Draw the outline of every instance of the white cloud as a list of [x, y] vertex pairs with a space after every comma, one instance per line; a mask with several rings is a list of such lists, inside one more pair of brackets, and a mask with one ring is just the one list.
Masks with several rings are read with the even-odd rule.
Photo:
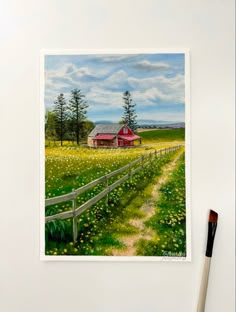
[[165, 94], [160, 90], [157, 89], [157, 88], [151, 87], [153, 88], [147, 89], [144, 91], [136, 91], [132, 92], [133, 97], [137, 102], [137, 100], [143, 102], [148, 101], [146, 102], [154, 106], [156, 100], [169, 101], [172, 99], [172, 95], [166, 94]]
[[118, 71], [113, 73], [108, 77], [106, 79], [102, 80], [99, 81], [99, 86], [100, 88], [116, 90], [121, 90], [124, 88], [124, 84], [126, 84], [128, 80], [128, 74], [123, 70], [118, 70]]
[[98, 60], [102, 61], [104, 63], [115, 63], [128, 60], [133, 58], [135, 56], [131, 54], [118, 54], [110, 55], [102, 54], [100, 55], [95, 55], [95, 58]]
[[162, 76], [146, 78], [140, 79], [132, 77], [128, 78], [129, 84], [136, 90], [131, 93], [138, 99], [142, 101], [147, 100], [151, 105], [150, 101], [158, 100], [166, 101], [170, 101], [174, 103], [184, 103], [184, 76], [179, 74], [177, 76], [169, 78]]
[[82, 79], [87, 77], [91, 79], [99, 79], [103, 77], [107, 72], [106, 70], [100, 70], [95, 72], [88, 69], [90, 68], [86, 67], [82, 67], [78, 68], [75, 66], [74, 65], [74, 69], [70, 74], [71, 79], [75, 81], [82, 80]]
[[55, 70], [47, 70], [46, 73], [46, 78], [49, 79], [54, 77], [67, 78], [71, 80], [74, 80], [70, 77], [74, 75], [79, 77], [81, 78], [84, 76], [89, 76], [99, 78], [103, 76], [106, 72], [105, 70], [101, 70], [99, 71], [93, 72], [86, 67], [78, 67], [76, 66], [72, 63], [67, 63]]
[[90, 77], [88, 78], [98, 79], [102, 77], [106, 74], [106, 70], [102, 70], [94, 72], [88, 69], [90, 68], [86, 67], [77, 67], [73, 64], [71, 63], [67, 63], [55, 70], [47, 70], [45, 73], [45, 79], [46, 87], [58, 90], [61, 88], [72, 87], [72, 88], [77, 86], [79, 80], [82, 85], [82, 82], [83, 78]]
[[143, 61], [136, 63], [135, 66], [136, 68], [146, 70], [158, 70], [168, 69], [171, 67], [168, 64], [159, 62], [155, 63], [152, 63], [146, 60], [143, 60]]
[[114, 73], [108, 78], [105, 81], [106, 84], [120, 84], [120, 82], [126, 80], [128, 77], [127, 73], [123, 70], [120, 70]]
[[[91, 108], [97, 109], [118, 108], [122, 107], [123, 102], [122, 98], [122, 94], [129, 85], [134, 102], [141, 106], [154, 106], [161, 102], [173, 104], [184, 103], [184, 75], [178, 73], [175, 77], [156, 76], [145, 78], [139, 78], [129, 75], [125, 68], [112, 73], [111, 75], [103, 79], [108, 73], [108, 68], [104, 65], [103, 69], [96, 70], [88, 68], [86, 65], [79, 67], [72, 63], [67, 63], [55, 70], [47, 70], [45, 73], [45, 96], [46, 104], [51, 106], [55, 100], [59, 93], [63, 92], [68, 100], [70, 96], [70, 91], [74, 88], [79, 87], [85, 95], [87, 101]], [[135, 65], [157, 68], [168, 68], [169, 65], [162, 63], [153, 63], [145, 60]], [[123, 55], [119, 56], [107, 56], [107, 61], [116, 60]]]
[[128, 80], [129, 83], [132, 87], [137, 88], [146, 88], [154, 86], [158, 84], [159, 85], [163, 87], [167, 86], [171, 88], [176, 88], [183, 87], [184, 85], [184, 76], [180, 74], [177, 75], [169, 78], [162, 76], [157, 76], [146, 78], [139, 78], [129, 77]]
[[93, 87], [87, 95], [86, 93], [86, 99], [89, 100], [87, 101], [92, 103], [96, 102], [96, 104], [93, 104], [89, 106], [95, 108], [99, 109], [103, 107], [106, 109], [109, 107], [112, 108], [116, 108], [114, 107], [120, 108], [123, 103], [122, 97], [122, 93], [120, 92], [116, 92], [107, 90], [102, 88], [94, 87], [94, 89]]
[[[95, 72], [90, 70], [89, 68], [85, 66], [81, 67], [77, 67], [77, 66], [71, 63], [67, 63], [57, 69], [45, 71], [45, 99], [47, 106], [51, 106], [55, 100], [58, 94], [62, 92], [65, 96], [69, 98], [70, 92], [73, 88], [81, 88], [83, 91], [83, 88], [88, 88], [89, 84], [88, 82], [84, 82], [83, 79], [87, 78], [97, 80], [95, 79], [99, 79], [108, 72], [104, 69]], [[78, 84], [79, 81], [79, 86]]]
[[66, 77], [64, 81], [60, 81], [56, 80], [57, 78], [56, 76], [54, 81], [54, 78], [45, 80], [45, 88], [46, 92], [50, 92], [51, 90], [51, 92], [56, 91], [57, 93], [60, 92], [61, 89], [64, 88], [68, 87], [70, 85], [69, 81], [66, 80]]

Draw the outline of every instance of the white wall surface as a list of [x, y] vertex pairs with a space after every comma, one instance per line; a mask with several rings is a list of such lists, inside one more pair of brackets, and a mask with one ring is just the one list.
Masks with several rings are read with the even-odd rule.
[[[218, 210], [219, 216], [209, 283], [206, 312], [234, 312], [235, 218], [234, 191], [234, 0], [228, 0], [135, 0], [23, 0], [19, 1], [3, 0], [0, 4], [0, 133], [1, 137], [0, 188], [1, 195], [0, 240], [0, 312], [60, 312], [64, 311], [105, 312], [195, 312], [206, 241], [207, 221], [209, 209]], [[165, 48], [189, 48], [191, 56], [191, 155], [192, 249], [192, 263], [134, 262], [49, 262], [39, 262], [39, 142], [39, 53], [41, 48], [48, 49]]]

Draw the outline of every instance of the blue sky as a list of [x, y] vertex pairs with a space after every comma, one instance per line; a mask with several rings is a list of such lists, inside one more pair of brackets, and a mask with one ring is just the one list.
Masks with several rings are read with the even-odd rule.
[[60, 93], [64, 93], [66, 99], [69, 101], [71, 89], [78, 88], [84, 94], [88, 105], [87, 113], [88, 119], [93, 121], [104, 120], [109, 120], [115, 122], [121, 120], [123, 113], [123, 106], [122, 93], [128, 90], [131, 94], [133, 100], [136, 104], [137, 119], [147, 119], [167, 121], [184, 121], [185, 103], [185, 93], [184, 76], [185, 72], [184, 63], [184, 54], [177, 54], [159, 53], [157, 54], [118, 54], [62, 55], [45, 55], [45, 105], [47, 109], [52, 109], [56, 98]]

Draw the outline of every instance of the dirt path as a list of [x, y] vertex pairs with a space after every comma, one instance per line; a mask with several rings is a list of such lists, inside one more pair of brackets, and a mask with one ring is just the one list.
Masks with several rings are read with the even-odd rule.
[[144, 214], [144, 218], [134, 219], [129, 219], [128, 223], [137, 228], [139, 232], [138, 234], [132, 235], [127, 236], [120, 239], [125, 246], [128, 246], [124, 250], [114, 249], [112, 251], [112, 256], [136, 256], [136, 249], [135, 245], [141, 238], [146, 240], [150, 240], [154, 235], [154, 233], [152, 229], [146, 226], [145, 227], [145, 222], [151, 217], [155, 214], [155, 205], [159, 197], [160, 192], [159, 191], [162, 185], [166, 183], [171, 173], [175, 167], [178, 160], [184, 151], [180, 150], [177, 154], [174, 159], [163, 168], [163, 172], [161, 176], [157, 179], [152, 191], [151, 196], [143, 205], [140, 209]]

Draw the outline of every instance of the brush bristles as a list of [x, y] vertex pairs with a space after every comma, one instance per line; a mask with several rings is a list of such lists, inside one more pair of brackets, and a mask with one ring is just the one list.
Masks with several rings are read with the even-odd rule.
[[216, 223], [217, 223], [218, 217], [218, 213], [214, 212], [216, 211], [210, 210], [209, 217], [209, 222]]

